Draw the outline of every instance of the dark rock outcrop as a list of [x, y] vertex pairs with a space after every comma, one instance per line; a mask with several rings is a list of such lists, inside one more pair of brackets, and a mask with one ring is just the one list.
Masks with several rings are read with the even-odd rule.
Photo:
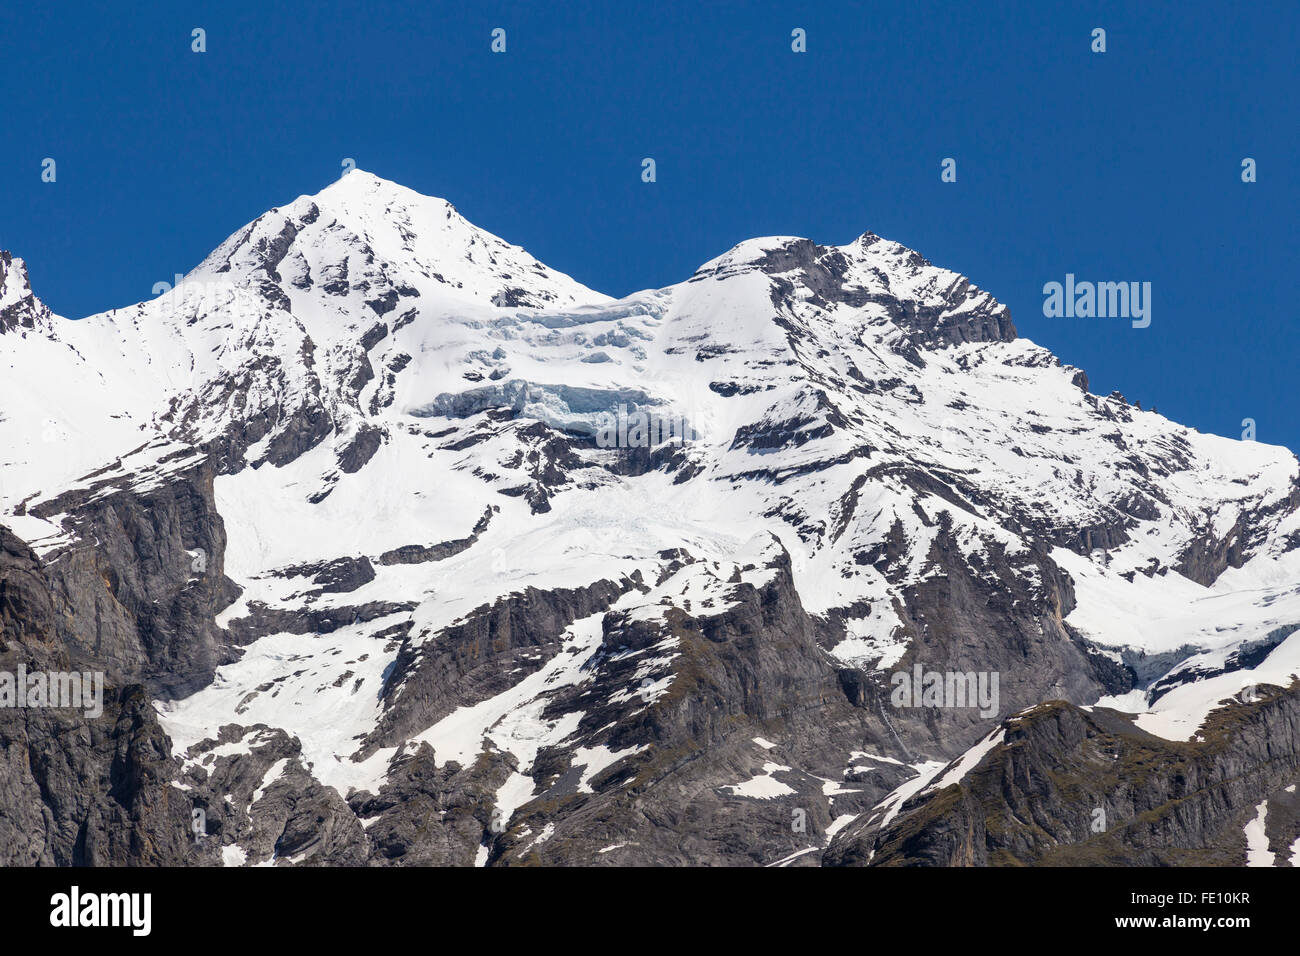
[[[1292, 804], [1294, 788], [1300, 777], [1300, 682], [1285, 688], [1260, 687], [1259, 700], [1248, 704], [1229, 702], [1211, 715], [1195, 740], [1184, 744], [1159, 738], [1138, 729], [1128, 716], [1099, 708], [1090, 713], [1060, 701], [1041, 705], [1004, 723], [1005, 738], [956, 784], [924, 790], [904, 804], [898, 817], [882, 827], [882, 812], [866, 815], [835, 837], [824, 859], [832, 865], [1050, 865], [1241, 866], [1247, 860], [1244, 827], [1264, 801]], [[1270, 850], [1285, 859], [1300, 830], [1293, 813], [1276, 815], [1268, 833]]]
[[[137, 684], [123, 684], [118, 674], [97, 672], [102, 683], [102, 713], [96, 715], [92, 706], [0, 706], [0, 861], [5, 865], [149, 865], [212, 864], [217, 852], [195, 847], [191, 831], [191, 803], [170, 784], [179, 770], [146, 691]], [[58, 636], [58, 613], [40, 560], [4, 526], [0, 526], [0, 674], [74, 672], [87, 676], [98, 671], [96, 666]]]

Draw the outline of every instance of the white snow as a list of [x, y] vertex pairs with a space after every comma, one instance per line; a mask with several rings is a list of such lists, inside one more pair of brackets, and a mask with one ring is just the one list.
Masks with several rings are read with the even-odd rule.
[[1275, 865], [1274, 854], [1268, 850], [1268, 839], [1265, 831], [1268, 805], [1266, 800], [1256, 806], [1256, 816], [1246, 824], [1244, 830], [1247, 842], [1247, 867], [1270, 867]]
[[983, 760], [985, 756], [1005, 740], [1005, 728], [998, 728], [989, 734], [950, 765], [941, 777], [926, 786], [926, 790], [941, 790], [958, 783]]
[[790, 767], [767, 761], [763, 767], [763, 773], [734, 785], [725, 786], [721, 788], [732, 795], [757, 799], [769, 799], [796, 794], [796, 790], [772, 776], [775, 772], [790, 771]]
[[247, 853], [242, 847], [236, 844], [231, 844], [222, 847], [222, 858], [223, 866], [232, 867], [237, 867], [245, 865], [247, 858]]

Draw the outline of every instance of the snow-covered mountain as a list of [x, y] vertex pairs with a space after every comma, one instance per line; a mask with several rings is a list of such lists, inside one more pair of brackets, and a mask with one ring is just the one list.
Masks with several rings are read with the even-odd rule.
[[[71, 770], [5, 764], [21, 861], [205, 863], [1032, 863], [1063, 847], [1112, 862], [1289, 862], [1300, 830], [1300, 634], [1300, 463], [1287, 449], [1203, 435], [1123, 400], [1089, 394], [1086, 376], [1017, 334], [1005, 307], [966, 280], [871, 232], [839, 248], [785, 236], [744, 241], [676, 285], [611, 300], [465, 221], [449, 204], [356, 170], [321, 192], [267, 213], [228, 239], [176, 287], [154, 300], [73, 322], [52, 315], [33, 294], [23, 260], [0, 254], [0, 586], [10, 587], [4, 654], [104, 669], [119, 695]], [[898, 706], [895, 676], [924, 671], [997, 675], [992, 706]], [[118, 823], [97, 803], [95, 774], [127, 774], [133, 815]], [[647, 422], [674, 427], [666, 441], [639, 440]], [[190, 838], [191, 808], [204, 808], [208, 836]], [[130, 732], [133, 769], [110, 757]]]

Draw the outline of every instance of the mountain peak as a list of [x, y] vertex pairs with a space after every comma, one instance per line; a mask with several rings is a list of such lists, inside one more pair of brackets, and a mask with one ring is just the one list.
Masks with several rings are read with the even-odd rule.
[[789, 306], [804, 299], [822, 308], [844, 308], [854, 312], [869, 308], [881, 311], [905, 334], [913, 346], [944, 346], [970, 342], [1011, 342], [1018, 336], [1007, 307], [957, 273], [935, 266], [913, 249], [868, 231], [852, 242], [841, 246], [825, 246], [805, 238], [777, 235], [746, 240], [699, 268], [692, 280], [758, 272], [771, 277], [773, 301]]
[[371, 198], [390, 199], [407, 202], [419, 202], [451, 206], [450, 202], [442, 198], [422, 194], [398, 182], [384, 178], [366, 170], [356, 168], [343, 174], [315, 194], [313, 198], [320, 200], [351, 195], [363, 195]]
[[25, 261], [7, 251], [0, 250], [0, 334], [16, 329], [49, 329], [51, 311], [33, 294]]
[[275, 207], [228, 238], [190, 276], [228, 280], [260, 291], [267, 301], [288, 309], [300, 297], [333, 304], [354, 293], [383, 315], [404, 295], [504, 307], [565, 308], [608, 301], [607, 297], [542, 264], [524, 250], [467, 221], [447, 200], [424, 195], [363, 170], [353, 170], [314, 195], [302, 195], [285, 207]]

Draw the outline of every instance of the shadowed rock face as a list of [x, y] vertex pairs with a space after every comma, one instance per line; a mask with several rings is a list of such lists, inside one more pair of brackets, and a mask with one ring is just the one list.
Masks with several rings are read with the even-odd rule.
[[387, 780], [377, 796], [366, 793], [355, 794], [350, 800], [351, 808], [366, 825], [367, 850], [371, 865], [472, 866], [479, 859], [483, 842], [494, 829], [495, 795], [516, 768], [512, 760], [499, 754], [484, 754], [469, 768], [452, 761], [439, 767], [432, 749], [424, 743], [412, 753], [404, 753], [397, 758]]
[[1060, 701], [1041, 705], [1002, 725], [1002, 739], [957, 784], [928, 788], [905, 803], [896, 818], [885, 823], [879, 811], [856, 822], [835, 838], [824, 858], [831, 865], [930, 866], [1048, 865], [1241, 866], [1246, 858], [1245, 826], [1267, 801], [1267, 850], [1285, 862], [1300, 830], [1295, 791], [1300, 772], [1300, 682], [1286, 688], [1261, 688], [1260, 699], [1248, 704], [1227, 703], [1203, 728], [1199, 739], [1182, 745], [1140, 731], [1129, 717], [1101, 707], [1090, 713]]
[[183, 787], [195, 806], [203, 810], [203, 837], [197, 844], [201, 850], [237, 845], [245, 856], [237, 862], [260, 863], [276, 860], [299, 862], [309, 859], [321, 865], [363, 865], [369, 852], [360, 822], [334, 788], [322, 786], [305, 766], [299, 742], [282, 731], [259, 725], [248, 727], [227, 724], [215, 736], [192, 749], [203, 757], [186, 761], [176, 786]]
[[531, 588], [470, 613], [464, 620], [434, 635], [418, 635], [416, 640], [407, 640], [399, 652], [385, 683], [387, 711], [362, 751], [368, 753], [378, 746], [393, 746], [459, 708], [486, 700], [516, 684], [521, 676], [539, 668], [560, 649], [559, 637], [574, 621], [608, 608], [615, 598], [636, 586], [636, 581], [627, 579], [621, 582], [599, 581], [586, 588], [539, 591]]
[[[1094, 700], [1106, 693], [1123, 693], [1132, 687], [1131, 677], [1072, 633], [1063, 619], [1075, 606], [1071, 581], [1044, 552], [1034, 551], [1012, 556], [992, 547], [980, 562], [968, 562], [950, 536], [950, 529], [940, 527], [929, 551], [938, 573], [906, 589], [904, 627], [911, 645], [890, 673], [909, 672], [916, 666], [944, 671], [999, 675], [997, 713], [982, 716], [977, 708], [894, 708], [885, 674], [863, 675], [867, 708], [885, 709], [894, 726], [917, 752], [954, 758], [992, 728], [1000, 718], [1045, 699]], [[876, 559], [886, 568], [902, 557], [885, 548]]]
[[[178, 767], [143, 686], [123, 684], [118, 674], [105, 679], [102, 715], [88, 718], [86, 709], [44, 707], [0, 708], [0, 858], [4, 865], [176, 865], [214, 862], [215, 853], [195, 853], [189, 837], [190, 804], [171, 784]], [[0, 672], [91, 672], [97, 668], [58, 637], [56, 607], [40, 561], [5, 526], [0, 528]]]
[[[590, 679], [553, 698], [543, 717], [561, 720], [567, 715], [581, 715], [571, 741], [540, 753], [533, 766], [538, 795], [511, 819], [509, 828], [492, 842], [490, 860], [503, 865], [576, 863], [678, 865], [708, 862], [749, 865], [777, 860], [822, 839], [836, 814], [866, 808], [893, 777], [845, 785], [842, 793], [831, 799], [825, 783], [842, 779], [844, 753], [860, 745], [890, 748], [872, 715], [852, 706], [841, 689], [837, 669], [817, 645], [816, 624], [804, 611], [790, 575], [789, 557], [782, 550], [765, 567], [771, 579], [760, 587], [736, 577], [725, 593], [730, 606], [720, 613], [692, 612], [673, 606], [656, 619], [614, 610], [603, 617], [600, 650], [589, 664]], [[578, 747], [630, 754], [601, 772], [589, 776], [573, 756]], [[769, 747], [756, 740], [789, 740], [789, 744]], [[748, 788], [743, 783], [759, 778], [765, 782]]]
[[214, 616], [237, 596], [239, 588], [224, 575], [225, 529], [213, 498], [213, 469], [206, 459], [170, 475], [166, 480], [141, 487], [129, 481], [105, 481], [42, 503], [33, 513], [60, 519], [78, 543], [48, 555], [43, 563], [60, 636], [73, 651], [111, 673], [146, 685], [152, 693], [180, 697], [210, 683], [216, 666], [229, 658], [225, 636], [215, 625]]

